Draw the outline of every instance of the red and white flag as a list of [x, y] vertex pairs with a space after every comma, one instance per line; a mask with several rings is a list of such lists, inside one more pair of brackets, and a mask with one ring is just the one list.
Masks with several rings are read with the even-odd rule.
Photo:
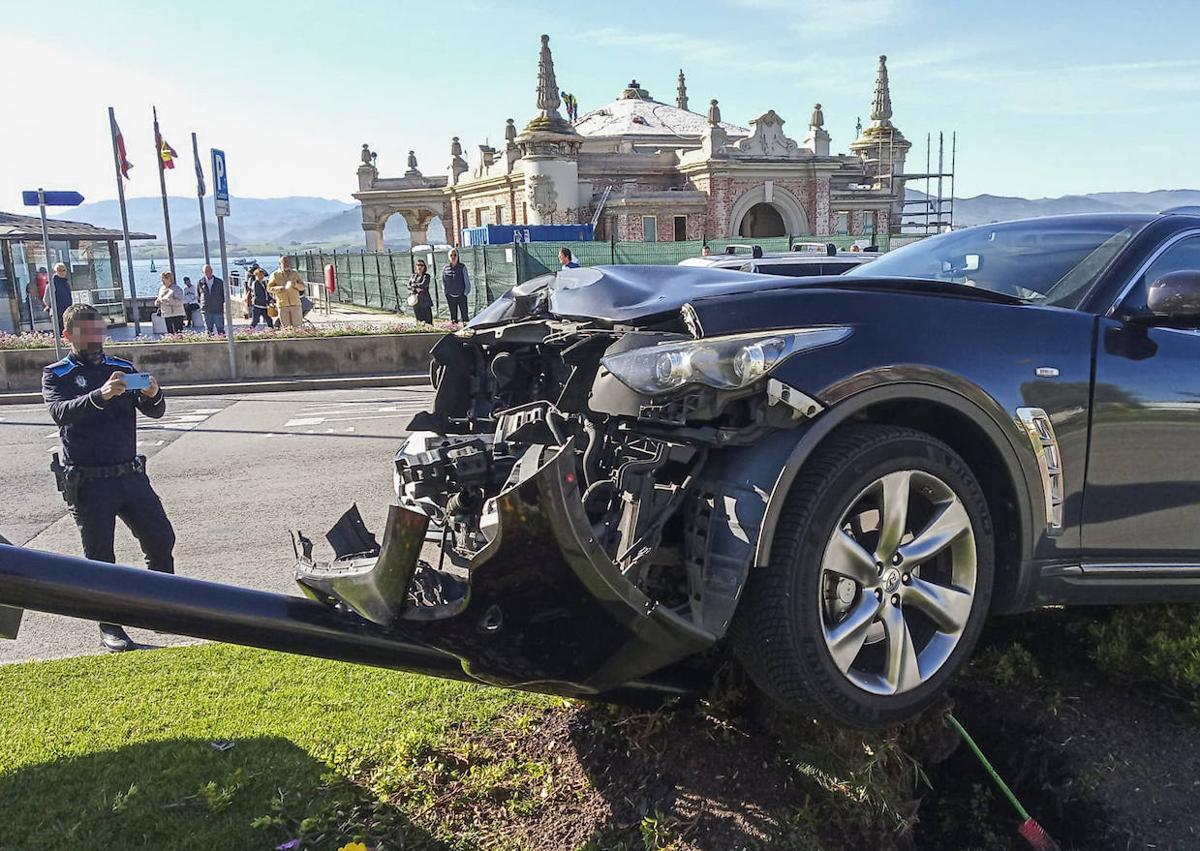
[[117, 151], [118, 165], [118, 170], [123, 178], [129, 179], [129, 171], [134, 165], [128, 160], [123, 136], [119, 127], [114, 121], [113, 125], [115, 136], [115, 143]]

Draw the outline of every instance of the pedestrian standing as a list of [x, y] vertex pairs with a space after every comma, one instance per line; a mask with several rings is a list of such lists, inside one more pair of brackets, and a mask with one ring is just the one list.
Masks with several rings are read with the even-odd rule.
[[[57, 325], [55, 329], [60, 335], [64, 327], [63, 316], [67, 308], [71, 306], [73, 298], [65, 263], [59, 262], [54, 265], [53, 269], [54, 273], [52, 282], [44, 291], [44, 304], [47, 314], [55, 317], [54, 311], [57, 310]], [[53, 292], [53, 302], [51, 298], [51, 292]]]
[[161, 286], [155, 302], [166, 323], [167, 333], [178, 333], [182, 331], [185, 317], [183, 289], [174, 282], [173, 275], [168, 271], [161, 273]]
[[268, 292], [274, 296], [279, 314], [280, 327], [301, 327], [303, 317], [301, 299], [305, 292], [305, 282], [298, 272], [292, 269], [290, 257], [281, 256], [279, 260], [279, 268], [272, 273], [268, 282]]
[[[137, 454], [136, 413], [161, 419], [166, 409], [164, 393], [153, 376], [148, 376], [147, 386], [133, 391], [128, 386], [129, 376], [139, 373], [131, 362], [104, 354], [105, 320], [92, 305], [80, 304], [69, 307], [65, 317], [64, 335], [71, 348], [69, 355], [43, 369], [43, 397], [59, 430], [63, 456], [61, 465], [56, 454], [51, 467], [81, 536], [85, 556], [91, 560], [114, 563], [115, 520], [119, 516], [138, 540], [150, 570], [173, 574], [175, 534], [161, 502], [145, 474], [145, 457]], [[101, 623], [101, 646], [112, 652], [138, 649], [120, 625]]]
[[409, 296], [408, 303], [413, 308], [414, 316], [418, 322], [433, 325], [433, 303], [430, 290], [431, 278], [427, 271], [427, 265], [425, 260], [416, 260], [416, 269], [408, 283]]
[[253, 271], [250, 285], [248, 289], [251, 314], [250, 328], [256, 328], [262, 321], [268, 329], [273, 328], [273, 322], [268, 313], [271, 297], [267, 287], [266, 271], [261, 267], [255, 267]]
[[443, 266], [442, 279], [442, 285], [449, 309], [451, 322], [466, 322], [468, 318], [468, 308], [467, 295], [470, 291], [470, 282], [466, 268], [460, 261], [457, 249], [452, 248], [449, 253], [447, 265]]
[[205, 265], [202, 271], [203, 275], [198, 284], [201, 310], [208, 335], [224, 334], [226, 330], [225, 325], [225, 304], [226, 294], [224, 281], [220, 278], [214, 276], [212, 265]]
[[579, 268], [579, 263], [574, 260], [571, 250], [564, 246], [559, 249], [559, 259], [562, 270], [575, 268]]
[[192, 281], [189, 276], [184, 276], [182, 285], [184, 302], [184, 307], [187, 327], [194, 329], [197, 327], [196, 317], [200, 308], [198, 291], [195, 285]]

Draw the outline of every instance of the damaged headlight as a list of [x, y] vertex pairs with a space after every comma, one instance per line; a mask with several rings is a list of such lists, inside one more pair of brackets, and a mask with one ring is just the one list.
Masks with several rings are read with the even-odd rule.
[[698, 384], [718, 389], [732, 390], [749, 386], [795, 353], [837, 343], [849, 336], [852, 329], [844, 326], [824, 326], [766, 333], [761, 332], [671, 343], [635, 349], [601, 358], [601, 364], [627, 386], [641, 394], [656, 395], [691, 384]]

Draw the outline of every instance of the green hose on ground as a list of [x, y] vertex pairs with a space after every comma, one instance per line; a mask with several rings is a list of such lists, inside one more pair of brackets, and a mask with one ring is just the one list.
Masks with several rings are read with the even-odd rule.
[[962, 725], [951, 713], [947, 711], [946, 718], [959, 734], [1023, 820], [1018, 832], [1035, 851], [1059, 851], [1059, 847], [1040, 825], [1030, 815], [991, 764], [973, 739]]

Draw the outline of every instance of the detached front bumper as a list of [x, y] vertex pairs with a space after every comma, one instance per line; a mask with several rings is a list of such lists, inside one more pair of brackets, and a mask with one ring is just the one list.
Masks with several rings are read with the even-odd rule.
[[512, 483], [495, 500], [496, 524], [490, 541], [470, 560], [465, 588], [455, 588], [432, 603], [420, 590], [437, 571], [419, 559], [429, 522], [427, 515], [396, 504], [391, 508], [382, 546], [375, 547], [373, 539], [349, 512], [330, 537], [344, 549], [332, 563], [314, 563], [310, 545], [304, 538], [295, 576], [307, 595], [334, 606], [345, 607], [402, 638], [457, 657], [466, 675], [486, 683], [577, 695], [599, 694], [629, 684], [709, 647], [716, 638], [652, 600], [626, 579], [596, 542], [585, 513], [575, 473], [573, 440], [558, 447], [532, 445], [518, 463]]

